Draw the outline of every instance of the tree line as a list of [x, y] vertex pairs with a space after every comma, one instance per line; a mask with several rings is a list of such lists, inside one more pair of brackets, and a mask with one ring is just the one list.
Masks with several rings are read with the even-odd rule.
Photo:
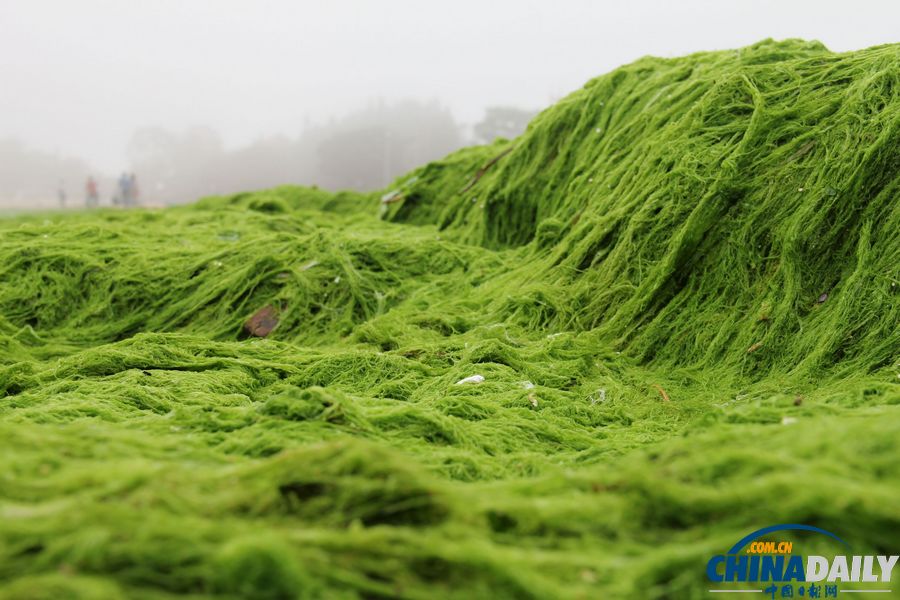
[[[487, 143], [498, 137], [512, 138], [521, 133], [536, 112], [512, 107], [494, 107], [487, 109], [482, 120], [470, 128], [460, 126], [448, 109], [435, 102], [403, 100], [396, 102], [374, 102], [357, 111], [324, 124], [307, 126], [297, 137], [281, 136], [266, 137], [236, 149], [228, 149], [219, 134], [211, 127], [195, 127], [179, 132], [159, 127], [143, 128], [135, 132], [127, 148], [128, 172], [136, 172], [141, 184], [141, 199], [145, 203], [164, 204], [187, 202], [203, 196], [257, 189], [288, 183], [319, 186], [328, 189], [372, 190], [382, 188], [404, 172], [472, 143]], [[69, 187], [68, 198], [78, 199], [83, 193], [84, 182], [92, 175], [100, 183], [101, 205], [108, 204], [116, 189], [115, 174], [96, 174], [84, 160], [65, 159], [30, 151], [18, 142], [0, 142], [0, 181], [0, 199], [38, 197], [44, 188], [53, 194], [60, 185]]]

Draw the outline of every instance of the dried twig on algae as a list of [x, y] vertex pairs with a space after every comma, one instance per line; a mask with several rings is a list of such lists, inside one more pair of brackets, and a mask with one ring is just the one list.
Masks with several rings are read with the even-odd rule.
[[512, 145], [498, 155], [491, 159], [480, 168], [469, 182], [460, 190], [459, 194], [464, 194], [474, 186], [487, 171], [491, 167], [501, 159], [512, 151], [516, 147]]
[[656, 384], [652, 384], [653, 387], [659, 392], [662, 397], [664, 401], [669, 402], [670, 398], [663, 388], [660, 385]]

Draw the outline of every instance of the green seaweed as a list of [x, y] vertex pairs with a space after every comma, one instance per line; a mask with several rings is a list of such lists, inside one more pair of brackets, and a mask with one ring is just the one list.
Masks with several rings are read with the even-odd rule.
[[[0, 223], [0, 598], [705, 598], [705, 562], [748, 532], [773, 523], [800, 522], [839, 532], [858, 552], [897, 552], [900, 416], [900, 45], [836, 54], [815, 43], [770, 40], [745, 48], [670, 59], [646, 58], [599, 77], [539, 115], [520, 138], [462, 150], [410, 173], [383, 192], [366, 194], [291, 187], [211, 198], [180, 208], [16, 216]], [[268, 338], [248, 337], [243, 322], [268, 305], [280, 321]], [[456, 384], [478, 373], [481, 384]]]

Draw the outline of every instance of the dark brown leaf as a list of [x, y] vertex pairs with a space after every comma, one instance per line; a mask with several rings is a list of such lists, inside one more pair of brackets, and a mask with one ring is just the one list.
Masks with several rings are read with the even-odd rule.
[[258, 337], [267, 337], [277, 325], [279, 321], [277, 313], [274, 307], [268, 305], [258, 311], [245, 322], [244, 328], [250, 335]]

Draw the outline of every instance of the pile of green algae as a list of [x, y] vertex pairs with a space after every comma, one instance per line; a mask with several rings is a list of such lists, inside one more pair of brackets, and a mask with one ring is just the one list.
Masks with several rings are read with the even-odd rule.
[[[521, 138], [463, 150], [399, 179], [390, 194], [335, 193], [292, 187], [201, 201], [181, 208], [17, 217], [0, 223], [0, 598], [706, 598], [706, 561], [754, 529], [777, 523], [804, 523], [835, 531], [859, 554], [897, 554], [900, 531], [900, 44], [836, 55], [817, 43], [765, 41], [748, 48], [669, 59], [645, 58], [600, 77], [539, 115]], [[248, 337], [241, 325], [266, 305], [279, 311], [279, 325], [267, 339]], [[805, 553], [833, 554], [826, 541], [798, 533]], [[485, 378], [481, 384], [455, 384], [474, 374]]]

